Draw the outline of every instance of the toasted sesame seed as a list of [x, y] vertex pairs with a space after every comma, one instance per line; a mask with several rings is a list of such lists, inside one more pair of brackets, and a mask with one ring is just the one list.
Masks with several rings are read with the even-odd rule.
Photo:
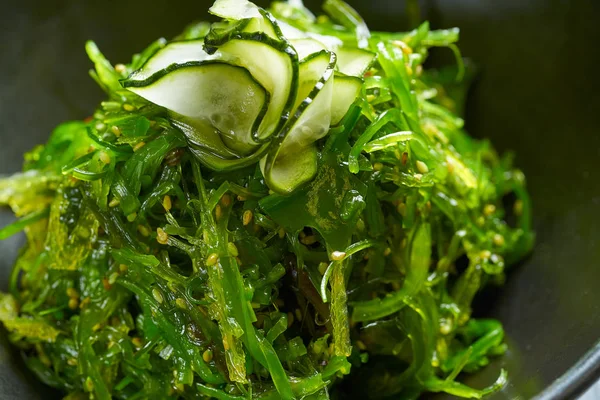
[[519, 199], [517, 200], [516, 200], [513, 207], [513, 211], [516, 216], [521, 216], [523, 211], [523, 201]]
[[122, 133], [120, 128], [116, 125], [113, 125], [111, 128], [112, 133], [116, 136], [118, 137], [121, 136]]
[[79, 297], [79, 294], [76, 289], [70, 287], [66, 289], [66, 293], [68, 297], [74, 298], [75, 297]]
[[373, 169], [376, 171], [381, 171], [383, 169], [384, 165], [380, 162], [375, 162], [377, 163], [373, 164]]
[[298, 321], [302, 321], [303, 316], [301, 311], [298, 307], [295, 311], [295, 316]]
[[170, 211], [172, 207], [172, 201], [170, 196], [169, 195], [165, 195], [163, 199], [163, 207], [166, 211]]
[[70, 366], [76, 366], [78, 363], [76, 358], [70, 358], [67, 360], [67, 364]]
[[346, 253], [341, 251], [333, 251], [330, 255], [330, 259], [336, 261], [340, 261], [342, 260], [346, 257]]
[[102, 280], [102, 283], [105, 290], [109, 291], [112, 287], [109, 282], [108, 278], [104, 277]]
[[79, 304], [79, 302], [78, 298], [74, 297], [71, 297], [68, 303], [68, 307], [72, 310], [74, 310], [78, 308]]
[[136, 152], [141, 149], [141, 148], [145, 146], [146, 143], [142, 141], [134, 145], [132, 149], [133, 149], [134, 152]]
[[111, 160], [111, 158], [109, 154], [103, 151], [102, 150], [99, 154], [99, 159], [102, 163], [106, 164], [110, 164]]
[[505, 240], [503, 236], [500, 234], [495, 234], [493, 238], [493, 241], [496, 246], [502, 246], [505, 244]]
[[116, 64], [114, 68], [116, 72], [121, 73], [125, 72], [126, 70], [126, 66], [123, 64]]
[[116, 198], [114, 198], [108, 203], [109, 207], [113, 208], [118, 206], [120, 204], [120, 200]]
[[203, 360], [207, 363], [211, 362], [213, 359], [213, 355], [212, 350], [208, 349], [205, 351], [204, 351], [202, 356]]
[[177, 298], [175, 301], [176, 305], [181, 309], [187, 309], [187, 304], [183, 298]]
[[292, 326], [294, 322], [294, 315], [290, 312], [287, 313], [288, 324], [288, 328]]
[[131, 112], [136, 110], [136, 107], [128, 103], [127, 103], [123, 105], [123, 109], [126, 111]]
[[356, 345], [359, 349], [359, 350], [363, 351], [367, 349], [366, 345], [360, 340], [355, 341]]
[[247, 198], [245, 196], [239, 195], [238, 194], [237, 199], [238, 201], [242, 201], [242, 202], [247, 200]]
[[157, 241], [159, 244], [166, 245], [168, 242], [169, 236], [162, 228], [158, 227], [157, 230]]
[[301, 243], [302, 243], [305, 245], [311, 245], [317, 242], [318, 240], [316, 236], [315, 235], [311, 235], [309, 236], [305, 236], [305, 237], [301, 239]]
[[120, 264], [119, 267], [120, 272], [123, 273], [124, 273], [128, 270], [128, 266], [124, 264]]
[[400, 202], [399, 204], [398, 202], [397, 210], [400, 215], [404, 217], [406, 216], [407, 208], [406, 210], [406, 205], [404, 202]]
[[285, 237], [286, 233], [285, 229], [282, 227], [281, 227], [278, 232], [278, 234], [279, 238], [283, 239]]
[[91, 301], [90, 297], [85, 297], [81, 302], [79, 306], [81, 310], [87, 307]]
[[231, 203], [231, 196], [227, 195], [229, 194], [225, 194], [221, 197], [220, 201], [221, 203], [224, 207], [228, 207]]
[[227, 337], [223, 337], [222, 344], [223, 342], [224, 349], [225, 351], [229, 350], [230, 346], [229, 348], [229, 343], [227, 339]]
[[221, 206], [217, 204], [215, 208], [215, 216], [216, 220], [218, 220], [220, 219], [222, 215], [222, 211]]
[[94, 384], [92, 378], [89, 376], [88, 376], [85, 381], [85, 387], [87, 391], [88, 392], [92, 392], [94, 389]]
[[111, 274], [108, 279], [109, 283], [109, 284], [113, 285], [116, 281], [119, 276], [120, 275], [116, 272], [115, 272]]
[[416, 165], [417, 169], [421, 174], [425, 174], [429, 172], [428, 166], [423, 162], [419, 160], [417, 162], [416, 160]]
[[228, 252], [231, 256], [236, 257], [239, 255], [239, 252], [236, 246], [233, 242], [229, 242], [227, 246], [228, 250]]
[[253, 218], [253, 214], [251, 210], [245, 210], [243, 214], [243, 225], [246, 226], [250, 224]]
[[324, 275], [328, 267], [328, 264], [324, 262], [320, 262], [322, 263], [319, 263], [318, 270], [321, 275]]
[[206, 260], [206, 265], [209, 266], [213, 266], [217, 264], [219, 256], [215, 253], [213, 253], [209, 255]]
[[152, 294], [155, 300], [159, 303], [163, 303], [164, 299], [164, 298], [161, 292], [158, 288], [153, 288], [152, 290]]
[[104, 123], [100, 122], [98, 122], [95, 126], [96, 130], [99, 131], [104, 131], [106, 129], [106, 125]]
[[136, 221], [135, 220], [137, 217], [137, 213], [133, 212], [135, 213], [132, 213], [127, 216], [127, 220], [130, 222]]
[[148, 237], [150, 234], [150, 230], [144, 225], [141, 224], [137, 226], [137, 229], [140, 234], [145, 237]]
[[384, 251], [384, 256], [389, 256], [391, 253], [391, 248], [387, 247]]
[[486, 216], [489, 216], [493, 214], [496, 210], [496, 206], [492, 204], [487, 204], [486, 206], [485, 204], [483, 211]]
[[133, 345], [137, 348], [141, 348], [143, 344], [143, 342], [141, 338], [139, 337], [133, 337], [132, 340], [131, 339]]
[[408, 154], [407, 152], [403, 152], [400, 158], [402, 165], [406, 165], [408, 162]]
[[489, 259], [492, 255], [492, 253], [488, 250], [484, 250], [480, 252], [479, 256], [483, 259]]

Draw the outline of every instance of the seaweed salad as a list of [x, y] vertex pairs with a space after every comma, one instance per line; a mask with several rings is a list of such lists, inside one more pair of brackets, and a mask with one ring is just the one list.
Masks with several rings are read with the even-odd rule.
[[[426, 392], [443, 392], [463, 398], [480, 398], [501, 389], [508, 380], [505, 370], [483, 390], [463, 384], [465, 375], [481, 369], [507, 349], [500, 321], [472, 317], [474, 300], [483, 287], [503, 284], [506, 269], [527, 255], [533, 247], [530, 205], [523, 173], [513, 167], [513, 154], [499, 155], [489, 141], [468, 137], [461, 117], [468, 85], [473, 75], [458, 51], [459, 29], [431, 30], [427, 22], [410, 32], [394, 33], [371, 31], [356, 11], [341, 0], [325, 0], [322, 15], [314, 15], [299, 0], [273, 3], [267, 10], [245, 0], [217, 0], [209, 11], [217, 22], [192, 24], [172, 40], [158, 39], [126, 64], [111, 64], [92, 41], [85, 48], [95, 68], [89, 72], [106, 96], [88, 119], [63, 123], [53, 131], [47, 142], [26, 154], [22, 173], [0, 178], [0, 206], [10, 206], [18, 220], [0, 229], [0, 240], [23, 230], [27, 240], [15, 263], [6, 293], [0, 295], [0, 318], [11, 341], [37, 378], [62, 393], [65, 399], [217, 399], [224, 400], [393, 398], [414, 400]], [[424, 65], [432, 47], [448, 48], [457, 63], [437, 70]]]

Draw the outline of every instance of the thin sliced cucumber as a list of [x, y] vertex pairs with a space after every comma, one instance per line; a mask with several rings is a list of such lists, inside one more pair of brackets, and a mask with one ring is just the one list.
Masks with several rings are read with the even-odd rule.
[[209, 10], [210, 13], [221, 18], [231, 20], [239, 20], [251, 18], [261, 17], [260, 8], [250, 1], [244, 0], [217, 0]]
[[217, 58], [216, 56], [210, 55], [204, 51], [204, 40], [191, 40], [189, 41], [177, 41], [171, 42], [155, 53], [141, 68], [134, 72], [123, 82], [132, 81], [145, 81], [153, 75], [175, 64], [184, 64], [190, 62], [204, 61]]
[[334, 126], [338, 125], [346, 114], [351, 106], [359, 96], [361, 92], [363, 84], [363, 80], [357, 77], [338, 74], [336, 74], [334, 78], [334, 83], [333, 96], [331, 108], [331, 125]]
[[290, 40], [290, 43], [294, 48], [298, 54], [299, 60], [303, 60], [310, 55], [321, 51], [326, 49], [326, 46], [322, 43], [314, 39], [310, 38], [302, 38], [300, 39], [296, 39]]
[[204, 165], [214, 170], [220, 171], [233, 170], [256, 164], [269, 148], [269, 143], [262, 145], [247, 156], [241, 156], [230, 150], [225, 143], [222, 136], [217, 134], [216, 131], [210, 131], [210, 126], [207, 126], [206, 121], [178, 116], [172, 120], [173, 125], [181, 130], [187, 138], [189, 151]]
[[262, 121], [269, 103], [269, 95], [246, 69], [215, 60], [172, 65], [156, 73], [144, 81], [126, 81], [123, 85], [133, 92], [158, 105], [183, 116], [206, 121], [219, 132], [227, 146], [238, 153], [246, 154], [253, 150], [256, 146], [252, 138], [255, 127]]
[[364, 75], [372, 65], [375, 60], [376, 55], [368, 50], [352, 48], [353, 49], [345, 48], [340, 48], [336, 50], [336, 54], [338, 57], [338, 71], [346, 75], [359, 77], [363, 77]]
[[252, 75], [266, 90], [271, 95], [268, 109], [254, 137], [254, 142], [263, 142], [268, 140], [275, 132], [279, 131], [288, 119], [290, 111], [294, 103], [297, 88], [298, 68], [297, 53], [288, 43], [277, 41], [265, 36], [259, 37], [250, 33], [240, 33], [222, 43], [206, 40], [207, 51], [210, 53], [218, 50], [222, 57], [229, 59], [234, 59], [236, 64], [248, 70]]
[[261, 160], [261, 167], [267, 183], [272, 190], [287, 195], [305, 183], [313, 179], [317, 171], [317, 152], [314, 142], [328, 134], [331, 121], [331, 106], [333, 94], [333, 73], [335, 66], [336, 58], [335, 54], [328, 51], [323, 51], [310, 57], [300, 65], [300, 81], [305, 83], [298, 93], [300, 99], [305, 94], [305, 87], [315, 80], [315, 76], [319, 77], [306, 97], [300, 101], [293, 117], [278, 135], [271, 149], [265, 158]]

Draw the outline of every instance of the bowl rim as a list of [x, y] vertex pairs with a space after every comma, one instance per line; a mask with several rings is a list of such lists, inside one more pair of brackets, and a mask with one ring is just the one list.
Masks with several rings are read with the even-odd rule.
[[600, 339], [580, 360], [549, 386], [543, 390], [543, 392], [536, 396], [533, 400], [565, 400], [574, 399], [581, 395], [590, 387], [600, 379]]

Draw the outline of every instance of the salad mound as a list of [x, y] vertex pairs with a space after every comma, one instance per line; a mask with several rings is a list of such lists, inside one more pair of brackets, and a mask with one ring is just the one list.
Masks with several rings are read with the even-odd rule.
[[[431, 30], [426, 21], [410, 33], [371, 32], [358, 13], [342, 0], [325, 0], [324, 15], [316, 16], [297, 0], [273, 3], [267, 11], [245, 0], [217, 0], [209, 11], [221, 21], [193, 24], [172, 40], [158, 39], [126, 64], [112, 65], [91, 41], [85, 47], [95, 68], [89, 73], [107, 95], [91, 118], [58, 125], [47, 142], [26, 154], [23, 172], [0, 179], [0, 206], [9, 206], [19, 219], [0, 230], [0, 240], [24, 230], [27, 240], [13, 268], [7, 293], [0, 295], [0, 319], [30, 370], [46, 384], [63, 392], [67, 399], [279, 399], [414, 398], [425, 392], [444, 392], [464, 398], [480, 398], [505, 386], [505, 370], [487, 389], [474, 389], [460, 382], [461, 373], [474, 373], [506, 350], [501, 322], [472, 317], [473, 303], [484, 286], [503, 284], [506, 269], [532, 250], [531, 210], [523, 173], [513, 167], [513, 154], [499, 155], [489, 141], [468, 137], [461, 114], [472, 70], [465, 65], [456, 46], [459, 29]], [[457, 65], [434, 70], [423, 66], [432, 47], [448, 48], [456, 54]]]

